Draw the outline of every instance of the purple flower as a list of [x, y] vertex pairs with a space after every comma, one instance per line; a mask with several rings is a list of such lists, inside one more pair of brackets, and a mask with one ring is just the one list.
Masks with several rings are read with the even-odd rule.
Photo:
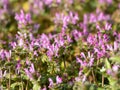
[[0, 57], [3, 61], [5, 58], [5, 52], [2, 48], [0, 51]]
[[20, 14], [16, 14], [15, 17], [15, 18], [18, 22], [18, 27], [21, 28], [24, 26], [25, 26], [31, 23], [31, 17], [30, 13], [29, 13], [25, 15], [23, 9], [22, 11], [21, 9]]
[[24, 45], [24, 41], [21, 37], [18, 42], [18, 46], [23, 47]]
[[105, 26], [105, 30], [109, 30], [108, 31], [111, 29], [111, 24], [106, 23]]
[[27, 76], [32, 80], [33, 80], [33, 77], [29, 70], [26, 68], [24, 70]]
[[115, 40], [113, 45], [109, 44], [106, 45], [107, 49], [113, 52], [118, 50], [118, 46], [119, 47], [117, 42]]
[[116, 51], [119, 47], [118, 43], [115, 41], [114, 42], [114, 51]]
[[108, 69], [107, 72], [108, 75], [111, 75], [112, 74], [112, 70], [110, 69]]
[[101, 27], [97, 24], [96, 25], [96, 30], [97, 28], [100, 32], [101, 31]]
[[73, 36], [76, 41], [79, 40], [80, 37], [82, 37], [82, 33], [77, 30], [73, 30], [72, 33]]
[[87, 62], [85, 60], [83, 61], [77, 57], [76, 58], [77, 62], [79, 62], [82, 67], [83, 67], [87, 66]]
[[112, 4], [113, 1], [111, 0], [99, 0], [99, 2], [103, 4], [104, 3], [108, 4]]
[[58, 76], [56, 76], [56, 83], [58, 84], [62, 83], [62, 78]]
[[51, 61], [52, 56], [55, 55], [53, 56], [58, 56], [58, 54], [59, 48], [57, 44], [56, 45], [55, 44], [49, 45], [47, 49], [48, 49], [47, 54]]
[[1, 0], [0, 2], [3, 6], [4, 10], [7, 10], [8, 8], [9, 0]]
[[90, 23], [94, 23], [97, 22], [97, 18], [95, 14], [91, 13], [90, 16], [90, 20], [89, 21]]
[[114, 65], [113, 64], [112, 69], [114, 72], [118, 72], [118, 70], [120, 66], [118, 65]]
[[72, 42], [72, 40], [70, 36], [68, 34], [67, 37], [67, 42], [70, 43]]
[[15, 49], [17, 45], [16, 42], [11, 42], [10, 45], [11, 45], [13, 49]]
[[82, 51], [80, 55], [82, 58], [86, 58], [85, 54], [83, 52]]
[[94, 58], [91, 58], [89, 62], [89, 66], [91, 67], [92, 66], [94, 62]]
[[[31, 66], [29, 67], [29, 69], [27, 68], [24, 69], [25, 70], [26, 75], [32, 80], [33, 80], [33, 74], [35, 74], [35, 69], [33, 63], [31, 63]], [[30, 63], [29, 63], [30, 64]], [[39, 75], [38, 76], [39, 76]]]
[[44, 2], [41, 0], [33, 0], [35, 1], [31, 0], [33, 1], [29, 3], [31, 4], [30, 7], [30, 11], [36, 14], [37, 15], [38, 15], [44, 10], [43, 6], [44, 8]]
[[32, 73], [35, 73], [34, 64], [32, 63], [29, 70], [31, 74]]
[[56, 3], [60, 4], [61, 2], [61, 0], [56, 0]]
[[50, 44], [50, 41], [48, 36], [44, 34], [41, 35], [39, 41], [40, 39], [40, 43], [41, 47], [46, 48], [47, 49]]
[[0, 72], [0, 78], [1, 80], [4, 76], [5, 77], [7, 71], [5, 69], [4, 73], [1, 69]]
[[91, 45], [95, 45], [97, 41], [96, 37], [94, 35], [90, 34], [89, 35], [87, 38], [87, 42]]
[[83, 19], [83, 24], [87, 24], [88, 22], [88, 15], [86, 14], [84, 14]]
[[79, 76], [81, 76], [83, 71], [83, 68], [80, 68], [79, 71]]
[[82, 81], [83, 82], [85, 82], [87, 78], [86, 75], [84, 75]]
[[49, 86], [47, 87], [52, 88], [54, 83], [52, 79], [51, 78], [47, 79], [49, 80]]
[[83, 31], [82, 33], [84, 37], [84, 35], [87, 36], [88, 34], [88, 28], [87, 24], [84, 24], [84, 22], [82, 23], [80, 23], [80, 28], [84, 30]]
[[66, 15], [62, 13], [56, 13], [55, 17], [56, 16], [54, 19], [54, 23], [57, 25], [61, 25], [62, 23], [63, 27], [63, 28], [67, 28], [67, 26], [70, 22], [70, 16], [68, 15]]
[[11, 50], [7, 51], [4, 52], [6, 57], [8, 61], [10, 61], [11, 55]]
[[76, 24], [79, 19], [78, 14], [77, 13], [69, 12], [70, 22], [71, 20], [72, 24]]
[[16, 70], [19, 75], [20, 66], [21, 68], [20, 60], [17, 61]]
[[45, 4], [46, 5], [50, 6], [53, 1], [54, 0], [43, 0]]

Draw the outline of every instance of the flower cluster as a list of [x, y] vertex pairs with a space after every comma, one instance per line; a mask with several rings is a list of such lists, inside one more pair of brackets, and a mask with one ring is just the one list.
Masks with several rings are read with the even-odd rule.
[[79, 90], [81, 87], [81, 90], [88, 89], [88, 90], [92, 88], [96, 90], [96, 89], [120, 89], [119, 85], [120, 76], [119, 78], [120, 68], [120, 38], [119, 25], [120, 21], [119, 16], [119, 1], [107, 0], [92, 0], [32, 0], [26, 1], [2, 0], [0, 3], [0, 65], [0, 89], [24, 90], [73, 90]]

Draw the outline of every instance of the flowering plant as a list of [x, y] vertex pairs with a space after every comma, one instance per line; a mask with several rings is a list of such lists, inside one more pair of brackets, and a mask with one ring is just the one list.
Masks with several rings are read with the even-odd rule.
[[1, 0], [0, 3], [0, 90], [101, 90], [105, 89], [112, 90], [116, 90], [120, 89], [120, 33], [119, 29], [120, 29], [119, 23], [120, 23], [119, 13], [120, 9], [120, 4], [119, 0], [30, 0], [26, 1], [22, 0], [19, 1], [15, 0]]

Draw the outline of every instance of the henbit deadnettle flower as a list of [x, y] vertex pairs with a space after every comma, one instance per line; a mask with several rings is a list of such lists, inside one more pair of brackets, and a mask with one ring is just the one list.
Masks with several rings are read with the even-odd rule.
[[111, 24], [107, 23], [105, 25], [105, 30], [109, 31], [112, 27], [111, 28]]
[[26, 74], [29, 78], [31, 80], [33, 80], [34, 79], [33, 74], [35, 74], [35, 70], [34, 65], [32, 62], [31, 65], [29, 68], [26, 68], [24, 69]]
[[59, 4], [63, 1], [61, 0], [56, 0], [56, 3]]
[[43, 33], [40, 37], [39, 42], [40, 40], [40, 46], [47, 49], [50, 44], [50, 41], [48, 36], [44, 34]]
[[5, 56], [9, 62], [11, 58], [11, 50], [3, 52], [5, 53]]
[[21, 37], [18, 42], [18, 46], [23, 47], [24, 45], [24, 41]]
[[47, 49], [48, 49], [47, 54], [47, 55], [51, 61], [52, 57], [52, 56], [56, 56], [57, 58], [58, 54], [59, 48], [57, 44], [56, 45], [54, 44], [50, 45], [49, 45]]
[[64, 25], [61, 27], [66, 28], [68, 28], [66, 27], [70, 24], [76, 24], [79, 19], [78, 16], [78, 14], [73, 12], [69, 12], [68, 15], [66, 15], [63, 13], [56, 13], [56, 17], [54, 19], [54, 23], [58, 25], [62, 25], [60, 24]]
[[53, 0], [44, 0], [42, 1], [46, 4], [44, 5], [50, 6], [52, 4]]
[[72, 24], [76, 24], [79, 19], [78, 14], [73, 12], [69, 12], [69, 14], [70, 20]]
[[17, 45], [16, 42], [10, 42], [10, 46], [11, 45], [13, 49], [15, 49]]
[[110, 16], [102, 12], [98, 9], [96, 9], [96, 13], [91, 13], [86, 15], [87, 21], [86, 19], [86, 23], [95, 23], [99, 21], [108, 21], [110, 18]]
[[30, 13], [27, 14], [26, 15], [22, 9], [20, 12], [20, 14], [16, 14], [15, 17], [15, 18], [18, 22], [18, 28], [24, 28], [22, 27], [26, 26], [31, 23], [31, 17]]
[[87, 63], [84, 59], [84, 61], [77, 57], [76, 58], [77, 62], [80, 63], [81, 67], [86, 67], [87, 65]]
[[54, 23], [57, 25], [62, 24], [64, 28], [67, 28], [67, 26], [70, 20], [68, 16], [63, 14], [64, 13], [56, 13], [56, 17], [54, 19]]
[[3, 76], [4, 78], [7, 72], [6, 69], [3, 73], [3, 70], [0, 70], [0, 79], [3, 79]]
[[54, 83], [52, 79], [51, 78], [47, 79], [49, 80], [49, 84], [48, 88], [52, 88]]
[[62, 83], [62, 78], [57, 75], [56, 78], [56, 83], [58, 84]]
[[35, 73], [35, 71], [34, 64], [32, 63], [29, 69], [29, 70], [31, 73]]
[[109, 5], [113, 3], [113, 0], [98, 0], [100, 4], [101, 2], [101, 4], [105, 3]]
[[117, 73], [119, 68], [120, 68], [120, 66], [118, 65], [113, 65], [112, 68], [113, 71]]
[[30, 79], [31, 80], [33, 80], [33, 76], [32, 75], [26, 67], [24, 70], [26, 74]]
[[115, 40], [113, 45], [109, 44], [106, 44], [107, 50], [109, 50], [113, 52], [117, 51], [119, 47], [118, 43], [117, 43]]
[[[88, 50], [88, 53], [86, 57], [85, 55], [82, 51], [80, 55], [81, 57], [81, 59], [77, 57], [76, 58], [77, 62], [81, 64], [82, 67], [89, 66], [90, 67], [93, 65], [94, 61], [94, 56], [93, 58], [94, 54], [92, 52], [91, 54]], [[89, 60], [89, 62], [87, 61], [85, 60]], [[84, 60], [82, 60], [83, 57]]]
[[30, 11], [36, 14], [37, 15], [38, 15], [41, 13], [39, 12], [44, 10], [43, 6], [44, 8], [44, 2], [41, 0], [31, 0], [30, 5]]
[[21, 68], [20, 60], [18, 60], [16, 66], [16, 73], [19, 74], [20, 72], [20, 66]]
[[75, 81], [80, 82], [81, 81], [83, 83], [86, 81], [87, 77], [86, 75], [82, 75], [80, 76], [75, 78]]
[[9, 0], [1, 0], [1, 2], [0, 2], [3, 6], [3, 9], [6, 10], [8, 9]]
[[111, 69], [107, 69], [107, 71], [106, 71], [108, 75], [112, 75], [112, 70]]
[[5, 58], [5, 51], [6, 50], [2, 49], [0, 51], [0, 57], [3, 61]]
[[70, 33], [72, 33], [72, 35], [77, 42], [81, 36], [82, 38], [82, 33], [81, 32], [77, 30], [74, 30]]

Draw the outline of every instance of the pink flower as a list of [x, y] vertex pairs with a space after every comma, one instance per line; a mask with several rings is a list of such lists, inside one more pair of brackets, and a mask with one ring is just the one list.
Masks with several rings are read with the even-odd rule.
[[107, 72], [108, 75], [112, 75], [112, 70], [110, 69], [108, 69]]
[[111, 24], [107, 23], [105, 25], [105, 30], [109, 31], [111, 28]]
[[72, 33], [73, 36], [76, 41], [79, 40], [80, 37], [82, 37], [82, 33], [77, 30], [73, 30]]
[[114, 42], [114, 50], [116, 51], [119, 47], [117, 42]]
[[4, 52], [6, 57], [8, 61], [10, 61], [11, 55], [11, 50], [7, 51]]
[[58, 76], [56, 76], [56, 83], [58, 84], [62, 83], [62, 78]]
[[119, 68], [119, 65], [113, 65], [112, 70], [115, 72], [117, 72]]
[[89, 66], [92, 66], [94, 62], [94, 58], [91, 58], [89, 62]]
[[15, 17], [15, 18], [18, 22], [18, 27], [21, 28], [22, 28], [23, 24], [24, 25], [26, 26], [26, 25], [31, 23], [31, 17], [30, 13], [27, 14], [26, 15], [22, 9], [20, 12], [20, 14], [16, 14]]
[[6, 72], [7, 72], [5, 69], [4, 73], [1, 69], [0, 72], [0, 79], [1, 79], [6, 76]]
[[29, 70], [31, 73], [35, 73], [34, 64], [32, 63]]
[[84, 60], [83, 62], [80, 58], [76, 57], [77, 62], [80, 63], [81, 66], [83, 67], [87, 66], [87, 62]]
[[53, 87], [53, 83], [54, 84], [52, 79], [50, 77], [49, 80], [49, 87], [48, 85], [49, 88]]

